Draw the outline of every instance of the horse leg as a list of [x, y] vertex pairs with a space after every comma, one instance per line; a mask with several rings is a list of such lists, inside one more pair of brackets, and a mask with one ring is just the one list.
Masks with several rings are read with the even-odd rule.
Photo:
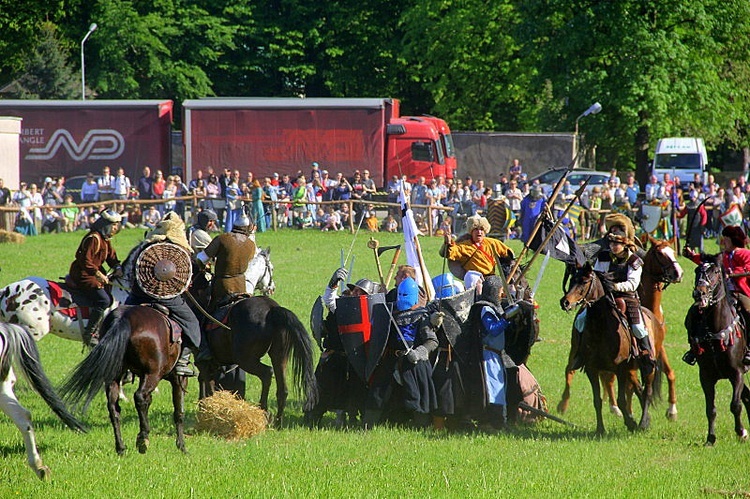
[[637, 427], [637, 424], [633, 416], [628, 393], [631, 392], [630, 387], [633, 386], [632, 372], [627, 375], [627, 376], [621, 373], [617, 375], [618, 387], [618, 397], [617, 399], [619, 407], [623, 415], [623, 420], [626, 426], [629, 431], [635, 431]]
[[703, 372], [703, 368], [701, 368], [700, 378], [700, 382], [704, 393], [706, 409], [706, 414], [708, 422], [708, 433], [705, 446], [712, 446], [716, 443], [715, 424], [716, 415], [715, 400], [715, 387], [716, 379]]
[[568, 370], [566, 367], [565, 378], [565, 387], [560, 401], [557, 406], [557, 411], [563, 415], [567, 410], [569, 405], [570, 394], [570, 390], [573, 378], [575, 374], [575, 370]]
[[277, 411], [276, 422], [276, 427], [281, 428], [283, 424], [283, 416], [286, 402], [288, 395], [288, 390], [286, 378], [287, 359], [281, 348], [271, 348], [269, 355], [271, 359], [274, 373], [276, 380]]
[[114, 381], [106, 386], [105, 391], [107, 402], [107, 406], [111, 424], [113, 428], [115, 440], [115, 447], [118, 455], [123, 455], [127, 448], [122, 438], [121, 431], [121, 424], [120, 420], [121, 412], [119, 401], [120, 385], [120, 381]]
[[0, 409], [11, 418], [23, 436], [27, 457], [27, 462], [29, 466], [41, 480], [46, 480], [50, 478], [50, 469], [44, 465], [37, 449], [34, 431], [31, 421], [31, 413], [18, 402], [13, 389], [16, 379], [12, 367], [7, 377], [0, 385]]
[[268, 415], [268, 395], [269, 395], [272, 378], [274, 373], [272, 367], [264, 364], [258, 359], [253, 359], [252, 361], [239, 364], [241, 368], [248, 373], [258, 377], [261, 382], [261, 395], [259, 401], [259, 405]]
[[148, 450], [149, 444], [149, 439], [150, 427], [148, 417], [148, 413], [152, 400], [152, 393], [159, 381], [159, 377], [152, 373], [142, 376], [138, 389], [133, 396], [134, 402], [139, 416], [140, 430], [137, 436], [136, 445], [139, 453], [144, 454]]
[[670, 365], [666, 350], [663, 345], [662, 345], [659, 351], [659, 359], [661, 362], [663, 371], [667, 378], [668, 382], [668, 389], [669, 393], [668, 398], [669, 406], [666, 412], [666, 417], [671, 421], [676, 421], [678, 412], [676, 405], [676, 378], [674, 369]]
[[734, 416], [735, 424], [735, 431], [740, 441], [746, 441], [748, 438], [748, 432], [744, 427], [741, 420], [742, 406], [742, 394], [745, 387], [741, 370], [737, 369], [733, 378], [729, 378], [733, 387], [733, 392], [730, 404], [730, 410]]
[[176, 431], [176, 444], [178, 449], [185, 453], [187, 453], [184, 440], [184, 394], [187, 389], [187, 378], [183, 376], [178, 376], [173, 371], [170, 375], [169, 380], [172, 386], [173, 415]]
[[744, 404], [748, 419], [750, 422], [750, 390], [744, 382], [743, 381], [743, 386], [741, 398], [743, 403]]
[[602, 400], [597, 370], [586, 368], [586, 373], [589, 379], [592, 388], [593, 402], [596, 414], [597, 424], [597, 428], [596, 432], [597, 436], [603, 436], [605, 433], [602, 414]]
[[619, 403], [614, 391], [615, 374], [610, 372], [600, 371], [599, 375], [602, 385], [606, 392], [609, 402], [610, 413], [618, 417], [622, 417], [622, 413], [617, 403]]
[[[653, 395], [653, 384], [656, 373], [656, 369], [650, 369], [648, 372], [641, 368], [641, 374], [643, 381], [642, 391], [639, 397], [639, 400], [641, 404], [642, 412], [639, 428], [642, 430], [647, 430], [650, 426], [650, 414], [649, 412]], [[634, 369], [631, 374], [635, 377], [635, 383], [637, 383], [637, 375]]]

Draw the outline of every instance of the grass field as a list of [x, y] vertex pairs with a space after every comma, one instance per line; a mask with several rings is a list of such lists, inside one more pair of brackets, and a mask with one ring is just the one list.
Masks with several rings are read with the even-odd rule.
[[[679, 420], [671, 423], [664, 418], [666, 400], [653, 410], [651, 430], [629, 434], [619, 418], [605, 414], [606, 437], [594, 438], [595, 420], [588, 381], [580, 374], [574, 382], [571, 408], [564, 417], [576, 425], [575, 429], [548, 421], [495, 436], [452, 434], [381, 428], [369, 432], [332, 430], [330, 414], [327, 429], [309, 430], [301, 425], [300, 397], [292, 394], [287, 410], [287, 429], [267, 432], [249, 441], [229, 442], [193, 431], [198, 385], [191, 379], [187, 401], [187, 456], [175, 447], [169, 384], [163, 383], [151, 409], [151, 446], [147, 454], [139, 455], [134, 446], [138, 422], [133, 404], [123, 405], [123, 434], [129, 449], [123, 457], [117, 457], [103, 396], [96, 398], [85, 420], [92, 430], [83, 436], [66, 430], [23, 380], [16, 389], [21, 402], [32, 412], [41, 454], [54, 475], [50, 483], [41, 483], [26, 465], [21, 435], [8, 419], [0, 416], [0, 497], [210, 498], [215, 497], [496, 497], [501, 494], [525, 497], [677, 497], [750, 496], [749, 447], [736, 441], [729, 406], [729, 382], [719, 385], [716, 448], [703, 448], [707, 424], [697, 369], [679, 361], [686, 347], [683, 319], [691, 300], [693, 265], [682, 258], [686, 281], [668, 288], [663, 299], [668, 328], [667, 347], [677, 372]], [[307, 325], [311, 305], [339, 263], [340, 250], [348, 251], [352, 243], [351, 234], [287, 231], [257, 235], [260, 246], [270, 246], [277, 285], [276, 301], [294, 311]], [[560, 311], [562, 264], [553, 261], [549, 265], [538, 292], [542, 341], [535, 346], [529, 363], [553, 410], [559, 400], [573, 315]], [[0, 284], [4, 285], [31, 274], [56, 279], [66, 273], [82, 233], [29, 237], [23, 245], [0, 245]], [[51, 336], [39, 342], [45, 369], [56, 384], [82, 359], [81, 345]], [[373, 253], [365, 246], [369, 235], [360, 232], [353, 246], [354, 263], [353, 279], [377, 276]], [[437, 255], [440, 238], [423, 239], [423, 251], [432, 276], [441, 273], [444, 265]], [[122, 259], [143, 233], [131, 229], [116, 236], [115, 245]], [[377, 234], [381, 245], [398, 244], [399, 234]], [[258, 397], [259, 385], [254, 378], [247, 388], [250, 399]], [[529, 274], [532, 283], [541, 258]]]

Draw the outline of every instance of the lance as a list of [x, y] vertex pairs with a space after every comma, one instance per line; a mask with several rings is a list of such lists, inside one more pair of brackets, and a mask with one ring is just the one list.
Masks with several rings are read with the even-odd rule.
[[577, 426], [576, 425], [563, 419], [548, 413], [547, 412], [532, 406], [523, 401], [518, 403], [518, 407], [522, 409], [530, 412], [537, 415], [544, 417], [553, 421], [573, 427]]
[[386, 284], [383, 274], [383, 272], [380, 260], [380, 256], [386, 251], [393, 249], [400, 248], [400, 245], [389, 246], [385, 246], [381, 247], [378, 240], [371, 236], [370, 239], [367, 243], [368, 248], [372, 249], [375, 259], [378, 273], [381, 285], [385, 288]]
[[574, 195], [574, 196], [568, 204], [565, 209], [543, 241], [532, 256], [521, 275], [531, 268], [532, 263], [545, 247], [553, 235], [561, 225], [564, 218], [583, 192], [591, 177], [589, 176], [579, 188]]
[[[393, 276], [396, 266], [402, 250], [400, 245], [396, 245], [395, 248], [396, 250], [393, 257], [388, 273], [385, 280], [386, 289], [389, 285], [390, 281]], [[388, 247], [389, 250], [392, 247]]]
[[[529, 245], [540, 228], [543, 221], [543, 216], [540, 215], [527, 239], [522, 250], [508, 275], [508, 281], [512, 280], [515, 274], [518, 269], [523, 258], [530, 248]], [[548, 206], [554, 206], [554, 202], [566, 179], [568, 175], [572, 172], [573, 168], [577, 161], [580, 154], [580, 150], [568, 166], [566, 170], [557, 183], [547, 203]]]

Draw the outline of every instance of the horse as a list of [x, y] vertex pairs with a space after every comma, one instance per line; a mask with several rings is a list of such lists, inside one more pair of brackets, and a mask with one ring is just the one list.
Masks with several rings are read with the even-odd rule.
[[[607, 293], [603, 284], [608, 279], [604, 274], [594, 271], [590, 263], [587, 263], [573, 274], [568, 292], [561, 298], [560, 302], [562, 310], [569, 311], [581, 304], [588, 308], [586, 321], [582, 337], [584, 344], [583, 350], [584, 368], [592, 387], [594, 404], [597, 420], [597, 434], [602, 436], [605, 432], [602, 415], [602, 401], [599, 382], [599, 371], [614, 372], [618, 381], [618, 406], [622, 413], [626, 427], [631, 431], [648, 428], [650, 424], [649, 406], [652, 400], [655, 374], [653, 370], [641, 365], [640, 360], [631, 356], [631, 335], [627, 323], [619, 312], [611, 293]], [[660, 351], [664, 338], [664, 330], [661, 324], [648, 309], [640, 307], [655, 351]], [[632, 388], [638, 396], [642, 410], [641, 422], [636, 423], [631, 411], [630, 401], [627, 395]], [[639, 382], [637, 375], [640, 366], [643, 387]]]
[[136, 441], [136, 446], [141, 455], [148, 450], [150, 429], [148, 413], [152, 398], [152, 393], [162, 379], [168, 380], [172, 386], [173, 418], [176, 429], [176, 447], [186, 453], [184, 438], [184, 393], [187, 387], [187, 378], [177, 375], [173, 369], [180, 353], [179, 327], [160, 311], [153, 307], [121, 305], [107, 316], [102, 325], [103, 333], [99, 342], [63, 383], [61, 391], [65, 400], [85, 413], [101, 386], [105, 388], [107, 406], [115, 437], [115, 449], [118, 455], [124, 454], [126, 448], [121, 435], [119, 394], [122, 377], [128, 370], [140, 378], [138, 387], [133, 397], [140, 421], [140, 429]]
[[[643, 268], [640, 286], [638, 291], [642, 306], [650, 310], [666, 331], [666, 327], [661, 304], [661, 295], [669, 284], [681, 282], [684, 272], [678, 262], [669, 240], [658, 240], [650, 238], [651, 245], [643, 258]], [[668, 397], [669, 405], [666, 412], [666, 417], [671, 420], [677, 420], [676, 391], [676, 379], [674, 370], [670, 365], [666, 351], [663, 344], [655, 353], [668, 380]], [[558, 412], [565, 413], [569, 405], [570, 390], [575, 371], [569, 368], [572, 364], [580, 334], [573, 329], [571, 339], [571, 347], [565, 371], [565, 387], [560, 401], [557, 407]], [[618, 416], [622, 416], [621, 412], [615, 401], [614, 383], [615, 377], [613, 373], [601, 372], [601, 378], [602, 384], [608, 396], [610, 407], [610, 412]]]
[[270, 247], [264, 249], [256, 248], [255, 257], [251, 260], [245, 273], [246, 287], [249, 290], [260, 291], [263, 295], [268, 296], [272, 295], [275, 291], [276, 285], [273, 279], [273, 274], [274, 268], [270, 258]]
[[743, 320], [728, 296], [721, 267], [718, 261], [704, 262], [696, 268], [695, 285], [693, 293], [694, 303], [686, 314], [685, 324], [693, 349], [697, 354], [701, 387], [704, 393], [708, 426], [706, 446], [712, 446], [716, 443], [715, 422], [716, 417], [715, 396], [715, 385], [719, 379], [728, 379], [733, 387], [730, 409], [734, 417], [736, 434], [741, 441], [748, 440], [748, 431], [742, 426], [741, 416], [743, 403], [750, 419], [750, 391], [744, 381], [743, 375], [747, 368], [742, 361], [747, 343], [746, 333], [747, 329], [743, 330]]
[[14, 392], [16, 377], [12, 365], [17, 366], [24, 376], [52, 410], [69, 428], [82, 432], [87, 431], [84, 425], [69, 412], [64, 403], [54, 390], [41, 365], [39, 353], [33, 338], [27, 329], [19, 325], [0, 323], [0, 408], [14, 423], [23, 435], [27, 457], [27, 463], [42, 481], [50, 478], [50, 470], [43, 462], [37, 448], [30, 412], [20, 404]]
[[[305, 395], [304, 410], [310, 410], [317, 402], [318, 395], [314, 372], [312, 341], [303, 325], [294, 313], [267, 296], [250, 296], [231, 303], [226, 316], [227, 329], [221, 328], [207, 332], [206, 339], [215, 359], [211, 363], [198, 363], [201, 398], [211, 396], [214, 391], [213, 377], [218, 365], [236, 364], [245, 371], [259, 378], [262, 385], [259, 406], [268, 412], [268, 399], [272, 377], [276, 376], [277, 411], [275, 421], [276, 427], [281, 427], [288, 393], [286, 377], [286, 369], [289, 357], [293, 356], [293, 374], [294, 386]], [[263, 363], [261, 359], [266, 354], [270, 355], [271, 367]]]

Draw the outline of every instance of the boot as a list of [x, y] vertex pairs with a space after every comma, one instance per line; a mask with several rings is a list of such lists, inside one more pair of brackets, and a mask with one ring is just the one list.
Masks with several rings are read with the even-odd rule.
[[90, 315], [86, 326], [82, 334], [82, 340], [84, 344], [92, 348], [98, 344], [99, 340], [99, 336], [98, 332], [104, 317], [105, 309], [99, 308], [90, 308]]
[[[697, 358], [694, 352], [690, 349], [683, 355], [682, 360], [686, 363], [692, 366], [696, 364], [697, 360]], [[746, 357], [747, 359], [747, 355], [746, 353]]]
[[641, 360], [653, 361], [655, 358], [652, 346], [651, 347], [650, 336], [645, 336], [645, 337], [637, 339], [637, 342], [639, 353]]
[[181, 354], [176, 363], [174, 369], [177, 375], [185, 377], [194, 377], [195, 373], [191, 366], [190, 367], [189, 358], [190, 354], [192, 351], [190, 347], [183, 344]]
[[204, 335], [201, 341], [198, 353], [195, 359], [195, 364], [206, 364], [211, 362], [214, 360], [212, 352], [208, 344], [207, 340]]

